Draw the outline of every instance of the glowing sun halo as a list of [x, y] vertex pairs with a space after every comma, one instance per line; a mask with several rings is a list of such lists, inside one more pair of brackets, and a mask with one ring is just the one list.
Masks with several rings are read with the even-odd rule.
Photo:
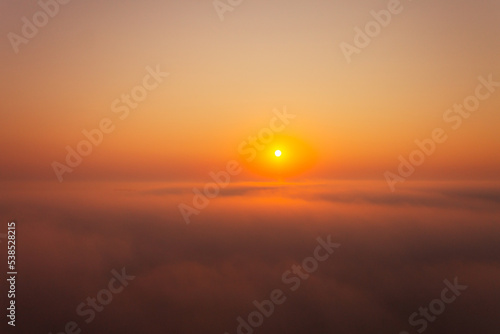
[[283, 153], [279, 150], [277, 150], [276, 149], [275, 154], [276, 157], [280, 157], [282, 154]]

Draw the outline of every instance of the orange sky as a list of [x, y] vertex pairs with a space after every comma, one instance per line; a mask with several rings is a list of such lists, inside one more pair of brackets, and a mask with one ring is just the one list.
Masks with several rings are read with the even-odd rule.
[[[0, 47], [0, 153], [0, 222], [15, 222], [19, 268], [17, 306], [19, 333], [77, 333], [72, 322], [85, 333], [251, 333], [237, 328], [240, 317], [250, 318], [256, 302], [267, 300], [274, 289], [282, 289], [289, 301], [277, 308], [254, 333], [337, 333], [341, 334], [422, 332], [412, 319], [415, 312], [438, 310], [444, 282], [457, 280], [471, 287], [437, 320], [423, 321], [428, 334], [498, 334], [500, 264], [500, 38], [500, 0], [5, 0], [0, 2], [0, 31], [4, 37]], [[122, 269], [137, 278], [111, 303], [111, 272]], [[343, 246], [327, 262], [317, 258], [318, 237]], [[308, 278], [295, 276], [303, 286], [298, 292], [289, 288], [289, 268], [305, 269]], [[96, 300], [107, 309], [95, 308], [95, 322], [82, 317], [81, 306]], [[213, 6], [214, 2], [242, 3], [221, 16]], [[8, 252], [0, 252], [0, 261], [12, 260], [11, 244]], [[7, 244], [7, 226], [2, 226], [0, 243]], [[318, 262], [318, 270], [307, 270], [308, 259]], [[346, 57], [346, 44], [353, 53]]]
[[[159, 1], [125, 2], [115, 1], [74, 1], [60, 7], [60, 11], [29, 43], [20, 45], [17, 55], [6, 37], [0, 50], [2, 76], [1, 141], [0, 148], [3, 153], [0, 175], [2, 179], [57, 179], [51, 166], [54, 161], [64, 162], [67, 146], [75, 147], [84, 138], [80, 131], [95, 129], [103, 118], [110, 118], [116, 127], [66, 179], [118, 178], [178, 180], [203, 180], [209, 172], [223, 169], [228, 160], [242, 160], [237, 148], [245, 140], [269, 125], [274, 110], [285, 108], [296, 117], [281, 134], [294, 138], [310, 148], [294, 168], [302, 173], [294, 175], [309, 179], [369, 178], [382, 179], [385, 170], [397, 170], [399, 154], [407, 157], [416, 147], [413, 141], [429, 137], [436, 126], [445, 129], [450, 138], [415, 173], [414, 178], [500, 178], [498, 127], [500, 116], [500, 90], [481, 104], [480, 108], [455, 131], [442, 119], [445, 111], [475, 92], [479, 77], [491, 74], [500, 82], [498, 1], [423, 1], [403, 2], [404, 10], [348, 65], [339, 45], [343, 42], [353, 43], [355, 26], [363, 26], [372, 19], [369, 11], [387, 9], [387, 1], [328, 2], [324, 1], [247, 1], [227, 14], [221, 23], [210, 1]], [[170, 73], [123, 121], [110, 105], [143, 81], [149, 66]], [[19, 2], [10, 1], [0, 4], [0, 26], [5, 37], [10, 32], [21, 34], [22, 16], [30, 17], [40, 9], [35, 1]], [[242, 179], [271, 177], [253, 168], [245, 168]], [[302, 149], [292, 145], [288, 150], [296, 153]]]

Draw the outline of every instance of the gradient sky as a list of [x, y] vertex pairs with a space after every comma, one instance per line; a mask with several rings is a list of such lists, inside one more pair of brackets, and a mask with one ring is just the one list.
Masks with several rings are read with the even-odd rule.
[[[222, 168], [227, 161], [238, 157], [237, 147], [243, 140], [268, 125], [272, 109], [285, 107], [298, 117], [286, 128], [287, 133], [309, 144], [318, 155], [317, 163], [302, 177], [313, 178], [382, 178], [384, 170], [396, 170], [399, 154], [406, 156], [415, 148], [414, 140], [428, 137], [435, 127], [443, 127], [443, 112], [473, 93], [480, 75], [500, 78], [499, 4], [494, 0], [470, 1], [425, 1], [403, 2], [404, 10], [348, 65], [339, 46], [342, 41], [352, 43], [355, 26], [363, 26], [371, 19], [370, 11], [387, 8], [387, 1], [246, 1], [220, 21], [210, 1], [147, 1], [73, 1], [61, 7], [59, 14], [16, 54], [5, 37], [0, 52], [2, 72], [1, 92], [1, 149], [5, 157], [0, 168], [1, 178], [39, 178], [56, 180], [50, 163], [64, 160], [66, 145], [74, 147], [82, 138], [81, 130], [94, 128], [104, 116], [116, 120], [116, 128], [68, 179], [93, 178], [139, 178], [202, 180], [209, 171]], [[415, 178], [499, 178], [498, 133], [500, 96], [499, 92], [484, 103], [450, 138], [415, 174]], [[157, 65], [171, 75], [122, 123], [110, 109], [111, 102], [142, 81], [146, 67]], [[9, 1], [0, 4], [2, 34], [20, 33], [23, 15], [31, 17], [39, 8], [35, 1]]]
[[[68, 321], [77, 321], [85, 333], [99, 334], [166, 333], [236, 333], [237, 318], [253, 311], [252, 301], [265, 299], [273, 289], [282, 287], [282, 273], [312, 253], [318, 237], [332, 236], [332, 240], [342, 245], [280, 309], [254, 334], [365, 333], [416, 333], [407, 320], [411, 314], [441, 295], [444, 280], [457, 278], [469, 287], [428, 329], [425, 334], [499, 334], [500, 229], [500, 87], [456, 130], [442, 118], [446, 111], [476, 92], [480, 76], [500, 82], [500, 0], [403, 0], [403, 11], [348, 64], [339, 45], [353, 42], [355, 30], [373, 19], [370, 12], [386, 9], [388, 0], [335, 1], [331, 0], [246, 0], [220, 20], [211, 0], [71, 1], [16, 54], [9, 42], [9, 33], [20, 34], [24, 15], [30, 18], [40, 9], [37, 1], [4, 0], [0, 5], [0, 31], [4, 37], [0, 47], [0, 137], [0, 244], [4, 250], [5, 222], [17, 221], [18, 291], [18, 326], [11, 333], [60, 333]], [[393, 193], [384, 179], [385, 171], [397, 172], [400, 156], [407, 158], [417, 147], [414, 141], [429, 138], [435, 128], [443, 128], [449, 138]], [[108, 285], [111, 271], [125, 267], [136, 279], [88, 326], [75, 313], [76, 306]], [[81, 130], [93, 130], [108, 117], [115, 128], [60, 184], [52, 168], [53, 161], [65, 163], [66, 146], [74, 148], [85, 138]], [[212, 172], [224, 170], [231, 160], [240, 161], [243, 172], [186, 223], [180, 206], [195, 203], [193, 188], [204, 189]], [[151, 67], [170, 73], [124, 120], [114, 111], [115, 101], [141, 83]], [[254, 160], [248, 161], [244, 143], [274, 122], [274, 117], [284, 110], [296, 116]], [[282, 149], [282, 158], [273, 157], [274, 149]], [[1, 293], [7, 292], [6, 280], [1, 280]], [[6, 263], [7, 252], [1, 251], [0, 262]], [[0, 308], [6, 309], [6, 298], [2, 298]]]

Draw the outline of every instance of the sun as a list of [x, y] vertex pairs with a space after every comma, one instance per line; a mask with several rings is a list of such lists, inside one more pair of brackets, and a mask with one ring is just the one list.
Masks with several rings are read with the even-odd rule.
[[[280, 134], [275, 136], [274, 141], [260, 145], [263, 147], [256, 147], [252, 148], [248, 147], [246, 151], [242, 151], [241, 161], [242, 165], [246, 167], [248, 171], [261, 177], [270, 178], [277, 180], [283, 180], [296, 177], [312, 168], [317, 159], [315, 150], [306, 142], [302, 139], [287, 135]], [[252, 155], [245, 156], [248, 154], [253, 153]]]

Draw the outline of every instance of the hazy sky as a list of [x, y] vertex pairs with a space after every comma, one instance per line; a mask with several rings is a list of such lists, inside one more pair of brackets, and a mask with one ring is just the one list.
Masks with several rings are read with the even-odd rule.
[[[18, 333], [60, 333], [68, 321], [77, 321], [84, 333], [100, 334], [157, 333], [236, 333], [237, 317], [250, 314], [253, 301], [265, 299], [277, 287], [287, 292], [287, 301], [256, 333], [333, 333], [348, 334], [416, 332], [408, 317], [440, 296], [445, 279], [470, 286], [425, 332], [429, 334], [498, 334], [500, 180], [500, 0], [402, 0], [398, 6], [393, 0], [246, 0], [220, 17], [211, 0], [73, 0], [61, 6], [52, 0], [3, 0], [0, 5], [0, 66], [2, 77], [0, 84], [0, 222], [17, 221], [19, 270], [17, 305]], [[317, 238], [330, 236], [342, 246], [294, 294], [282, 283], [282, 273], [312, 254]], [[88, 325], [75, 312], [79, 304], [107, 287], [112, 270], [124, 268], [137, 278]], [[406, 174], [399, 160], [417, 161], [420, 153], [424, 160], [393, 193], [387, 186], [385, 172]], [[221, 191], [210, 181], [209, 172], [242, 169]], [[73, 170], [59, 184], [53, 165]], [[182, 206], [193, 207], [188, 220]], [[283, 151], [280, 159], [273, 156], [276, 149]], [[1, 252], [0, 261], [6, 261], [7, 252]], [[80, 159], [66, 150], [81, 152]], [[52, 13], [50, 20], [40, 6]], [[207, 187], [218, 193], [209, 197]], [[203, 208], [196, 204], [205, 197]], [[201, 188], [206, 195], [194, 195]], [[7, 292], [5, 279], [0, 288]]]
[[[19, 45], [19, 53], [15, 53], [6, 35], [11, 32], [21, 34], [23, 15], [30, 19], [40, 8], [35, 1], [5, 0], [0, 6], [0, 28], [4, 37], [0, 51], [2, 73], [1, 92], [1, 149], [4, 155], [0, 171], [2, 178], [40, 178], [56, 180], [50, 163], [65, 160], [67, 145], [74, 147], [84, 138], [80, 131], [94, 129], [104, 117], [112, 119], [116, 127], [71, 175], [69, 179], [113, 177], [202, 180], [210, 170], [224, 167], [226, 161], [239, 157], [238, 144], [268, 125], [274, 108], [284, 108], [297, 116], [284, 132], [310, 145], [318, 159], [303, 176], [309, 178], [382, 178], [384, 171], [397, 169], [399, 155], [407, 156], [415, 147], [414, 140], [429, 137], [435, 127], [445, 128], [450, 138], [415, 174], [415, 178], [499, 178], [498, 134], [500, 91], [481, 103], [481, 107], [454, 132], [443, 120], [444, 111], [475, 92], [479, 77], [491, 74], [500, 82], [499, 2], [495, 0], [467, 1], [402, 1], [402, 11], [348, 64], [340, 48], [342, 42], [353, 43], [355, 26], [364, 27], [372, 18], [369, 11], [387, 9], [387, 1], [323, 1], [247, 0], [220, 19], [211, 1], [73, 1], [60, 7], [59, 13], [26, 44]], [[111, 103], [142, 82], [148, 66], [171, 73], [124, 121], [111, 111]]]

